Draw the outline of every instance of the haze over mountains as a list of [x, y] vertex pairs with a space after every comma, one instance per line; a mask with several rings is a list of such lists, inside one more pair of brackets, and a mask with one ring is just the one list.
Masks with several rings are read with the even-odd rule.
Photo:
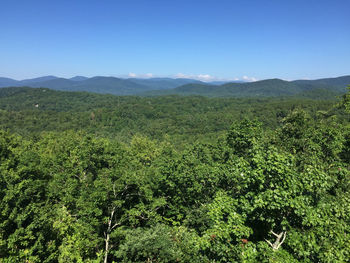
[[175, 79], [169, 78], [155, 78], [145, 79], [131, 78], [127, 79], [112, 77], [98, 76], [90, 78], [82, 76], [77, 76], [68, 79], [51, 76], [46, 76], [37, 78], [18, 81], [10, 78], [0, 78], [0, 87], [18, 86], [39, 87], [43, 87], [57, 90], [68, 91], [83, 91], [99, 93], [108, 93], [116, 95], [133, 95], [152, 90], [157, 90], [172, 89], [186, 84], [193, 83], [204, 84], [204, 82], [192, 79], [179, 78]]
[[144, 96], [167, 95], [175, 94], [180, 95], [198, 95], [214, 97], [224, 97], [228, 96], [237, 97], [265, 97], [288, 96], [298, 95], [317, 96], [321, 93], [324, 95], [337, 95], [346, 92], [346, 88], [350, 83], [350, 75], [334, 78], [329, 78], [314, 80], [303, 80], [287, 81], [279, 79], [270, 79], [252, 82], [231, 82], [227, 83], [217, 82], [202, 82], [198, 80], [181, 78], [153, 78], [145, 79], [131, 78], [127, 79], [112, 77], [97, 76], [90, 78], [82, 76], [76, 76], [72, 78], [61, 78], [53, 76], [47, 76], [31, 79], [22, 80], [20, 81], [8, 78], [0, 78], [0, 87], [17, 87], [21, 86], [34, 87], [43, 87], [56, 90], [69, 91], [84, 91], [89, 92], [119, 95], [140, 95]]
[[310, 97], [317, 96], [338, 95], [346, 92], [346, 88], [350, 83], [350, 76], [343, 76], [343, 77], [314, 80], [303, 80], [287, 81], [279, 79], [270, 79], [253, 82], [239, 83], [228, 83], [217, 86], [204, 84], [187, 84], [172, 90], [162, 91], [153, 91], [153, 95], [177, 94], [182, 95], [202, 95], [212, 97], [225, 97], [229, 96], [236, 97], [266, 97], [289, 96], [293, 96], [297, 95]]

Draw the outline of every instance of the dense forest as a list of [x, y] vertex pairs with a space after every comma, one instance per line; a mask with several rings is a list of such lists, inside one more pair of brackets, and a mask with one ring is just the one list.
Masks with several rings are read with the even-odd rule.
[[350, 92], [334, 100], [314, 100], [307, 97], [245, 98], [208, 98], [197, 96], [125, 97], [79, 92], [75, 93], [31, 88], [0, 88], [0, 262], [349, 262], [350, 255]]
[[[291, 110], [300, 108], [306, 110], [312, 118], [316, 118], [317, 112], [330, 110], [336, 101], [333, 96], [326, 100], [313, 100], [308, 98], [292, 97], [264, 98], [210, 98], [198, 96], [171, 96], [149, 97], [115, 96], [89, 93], [85, 92], [68, 92], [56, 91], [44, 88], [4, 88], [0, 89], [0, 129], [7, 130], [25, 136], [30, 136], [46, 131], [84, 130], [88, 134], [116, 139], [123, 142], [129, 142], [133, 135], [140, 134], [152, 139], [161, 140], [171, 135], [171, 140], [178, 145], [199, 140], [209, 142], [228, 131], [232, 122], [246, 118], [259, 120], [263, 124], [264, 128], [273, 129], [278, 127], [283, 119]], [[346, 115], [342, 112], [333, 108], [332, 113], [338, 116], [339, 120], [344, 121]]]

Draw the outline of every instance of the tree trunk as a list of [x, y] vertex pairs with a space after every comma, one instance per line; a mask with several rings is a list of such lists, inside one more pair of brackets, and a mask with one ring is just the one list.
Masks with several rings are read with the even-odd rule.
[[115, 211], [115, 207], [113, 207], [108, 223], [108, 227], [106, 232], [105, 233], [105, 252], [104, 263], [107, 263], [108, 259], [109, 246], [110, 234], [112, 230], [118, 224], [115, 224], [112, 228], [112, 222]]
[[105, 252], [104, 263], [107, 263], [109, 248], [109, 241], [110, 235], [111, 234], [107, 233], [105, 241]]

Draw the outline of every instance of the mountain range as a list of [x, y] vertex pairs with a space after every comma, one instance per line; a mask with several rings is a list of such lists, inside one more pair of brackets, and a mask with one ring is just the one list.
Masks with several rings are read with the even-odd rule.
[[253, 82], [239, 83], [228, 83], [221, 85], [193, 84], [187, 84], [176, 88], [172, 90], [162, 91], [154, 91], [153, 95], [177, 94], [182, 95], [203, 95], [213, 97], [224, 97], [228, 96], [237, 97], [266, 97], [287, 96], [307, 94], [312, 95], [312, 93], [317, 93], [322, 91], [326, 91], [332, 94], [346, 93], [346, 88], [350, 83], [350, 76], [343, 76], [343, 77], [312, 80], [305, 80], [287, 81], [279, 79], [270, 79]]
[[34, 87], [43, 87], [56, 90], [69, 91], [82, 91], [107, 94], [122, 95], [138, 95], [145, 96], [168, 95], [176, 94], [179, 95], [197, 95], [213, 97], [263, 97], [292, 96], [296, 95], [312, 97], [317, 96], [322, 93], [325, 96], [331, 96], [340, 94], [346, 92], [346, 88], [350, 83], [350, 75], [334, 78], [328, 78], [313, 80], [303, 80], [287, 81], [279, 79], [269, 79], [252, 82], [231, 82], [227, 83], [217, 82], [202, 82], [198, 80], [181, 78], [155, 78], [145, 79], [131, 78], [127, 79], [112, 77], [98, 76], [90, 78], [82, 76], [76, 76], [72, 78], [61, 78], [53, 76], [47, 76], [31, 79], [20, 80], [20, 81], [8, 78], [0, 78], [0, 87], [17, 87], [21, 86]]
[[27, 79], [18, 81], [10, 78], [0, 78], [0, 87], [17, 87], [21, 86], [34, 87], [43, 87], [57, 90], [68, 91], [83, 91], [99, 93], [108, 93], [116, 95], [133, 95], [152, 90], [158, 90], [171, 89], [190, 83], [204, 84], [204, 82], [192, 79], [178, 78], [175, 79], [171, 78], [155, 78], [145, 79], [131, 78], [127, 79], [112, 77], [98, 76], [90, 78], [82, 76], [76, 76], [72, 78], [61, 78], [53, 76], [47, 76], [31, 79]]

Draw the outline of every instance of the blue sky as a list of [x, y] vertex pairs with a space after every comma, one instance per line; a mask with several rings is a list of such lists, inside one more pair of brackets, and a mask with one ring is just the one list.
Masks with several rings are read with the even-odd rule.
[[69, 77], [77, 75], [92, 76], [98, 75], [111, 76], [131, 76], [144, 77], [151, 76], [192, 77], [204, 80], [227, 79], [259, 79], [274, 78], [291, 79], [332, 77], [350, 74], [350, 0], [295, 0], [291, 1], [277, 0], [215, 0], [186, 0], [153, 0], [95, 1], [83, 0], [38, 1], [0, 0], [0, 76], [4, 76], [19, 79], [50, 75]]

